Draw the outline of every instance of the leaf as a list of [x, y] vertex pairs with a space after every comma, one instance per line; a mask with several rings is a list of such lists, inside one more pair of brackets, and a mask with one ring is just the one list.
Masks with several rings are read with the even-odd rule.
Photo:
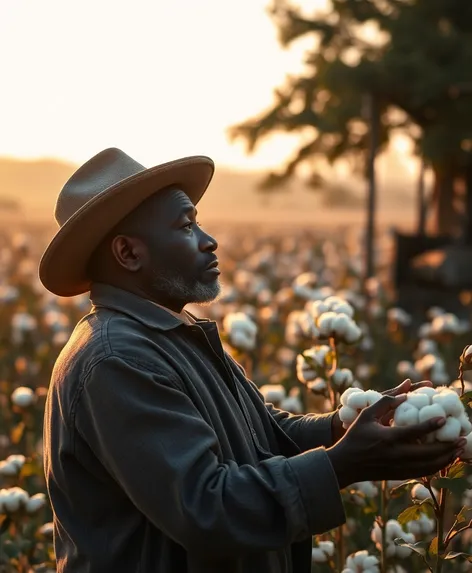
[[456, 516], [457, 523], [459, 524], [463, 522], [467, 521], [470, 519], [468, 514], [472, 511], [472, 508], [466, 507], [468, 506], [463, 506], [459, 512]]
[[462, 403], [466, 406], [470, 406], [472, 402], [472, 391], [471, 391], [464, 393], [460, 398]]
[[394, 541], [395, 545], [409, 548], [423, 557], [426, 557], [427, 553], [427, 549], [428, 543], [426, 542], [419, 542], [412, 544], [407, 542], [402, 538], [395, 538]]
[[398, 521], [401, 525], [405, 525], [407, 523], [418, 519], [423, 512], [424, 514], [422, 507], [419, 505], [414, 505], [409, 507], [402, 511], [398, 517]]
[[447, 477], [453, 479], [463, 477], [465, 474], [466, 468], [466, 464], [463, 462], [460, 462], [456, 463], [449, 469]]
[[398, 496], [402, 494], [407, 491], [410, 487], [422, 482], [417, 481], [419, 480], [409, 480], [395, 487], [390, 490], [390, 497], [397, 496]]
[[33, 461], [29, 461], [24, 464], [21, 470], [21, 476], [24, 477], [28, 477], [33, 475], [42, 476], [43, 472], [42, 468], [37, 462]]
[[16, 426], [12, 428], [10, 435], [11, 442], [14, 444], [18, 444], [21, 440], [25, 429], [25, 425], [23, 421], [19, 422]]
[[469, 487], [467, 480], [463, 478], [456, 478], [442, 477], [440, 478], [436, 478], [432, 480], [431, 485], [437, 489], [446, 489], [450, 491], [455, 494], [460, 495]]
[[429, 547], [429, 554], [434, 557], [437, 556], [438, 552], [438, 538], [437, 536], [433, 538]]
[[472, 563], [472, 555], [467, 553], [461, 552], [454, 552], [450, 551], [444, 558], [445, 560], [449, 560], [454, 559], [458, 557], [461, 557], [465, 559], [469, 562]]

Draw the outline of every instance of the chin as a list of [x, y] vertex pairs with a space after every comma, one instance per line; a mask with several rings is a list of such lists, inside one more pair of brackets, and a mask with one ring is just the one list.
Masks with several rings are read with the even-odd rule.
[[215, 302], [221, 297], [222, 290], [220, 282], [217, 279], [210, 284], [206, 283], [207, 284], [200, 283], [195, 289], [193, 300], [188, 302], [202, 306], [205, 306]]

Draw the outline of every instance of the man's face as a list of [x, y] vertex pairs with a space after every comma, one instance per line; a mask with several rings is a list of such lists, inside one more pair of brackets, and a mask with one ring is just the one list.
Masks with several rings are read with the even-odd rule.
[[217, 242], [200, 228], [196, 219], [197, 212], [191, 201], [183, 191], [171, 189], [155, 195], [148, 203], [153, 215], [147, 218], [144, 231], [147, 254], [145, 273], [147, 286], [153, 299], [171, 307], [181, 308], [189, 303], [207, 303], [216, 299], [220, 293], [219, 272], [218, 268], [207, 268], [217, 261], [215, 253]]

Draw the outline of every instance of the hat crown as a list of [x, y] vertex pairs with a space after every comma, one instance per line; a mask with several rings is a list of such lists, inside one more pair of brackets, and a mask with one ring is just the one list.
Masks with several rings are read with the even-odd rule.
[[55, 210], [55, 218], [60, 227], [64, 225], [68, 219], [90, 201], [112, 186], [146, 169], [146, 168], [118, 148], [108, 148], [97, 154], [80, 167], [68, 180], [61, 191], [58, 197]]

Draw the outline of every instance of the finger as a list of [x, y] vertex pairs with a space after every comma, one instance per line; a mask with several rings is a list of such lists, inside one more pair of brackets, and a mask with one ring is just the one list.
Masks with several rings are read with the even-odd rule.
[[441, 417], [436, 417], [421, 423], [409, 426], [388, 428], [391, 433], [390, 438], [396, 441], [412, 441], [424, 437], [428, 434], [441, 428], [446, 422], [445, 418]]
[[414, 391], [420, 388], [427, 387], [433, 387], [433, 383], [431, 381], [427, 380], [425, 380], [411, 385], [410, 392]]
[[409, 392], [411, 387], [411, 379], [406, 379], [398, 386], [392, 389], [387, 390], [381, 393], [385, 396], [397, 396], [401, 394]]
[[418, 461], [435, 463], [442, 458], [446, 457], [447, 458], [458, 453], [464, 445], [460, 446], [459, 444], [464, 443], [459, 440], [455, 442], [436, 442], [429, 444], [401, 444], [401, 450], [407, 458], [409, 456], [417, 459]]
[[362, 411], [359, 417], [360, 420], [367, 421], [380, 420], [395, 410], [400, 404], [406, 400], [406, 394], [395, 397], [391, 396], [384, 396], [379, 400], [377, 402], [366, 408]]

